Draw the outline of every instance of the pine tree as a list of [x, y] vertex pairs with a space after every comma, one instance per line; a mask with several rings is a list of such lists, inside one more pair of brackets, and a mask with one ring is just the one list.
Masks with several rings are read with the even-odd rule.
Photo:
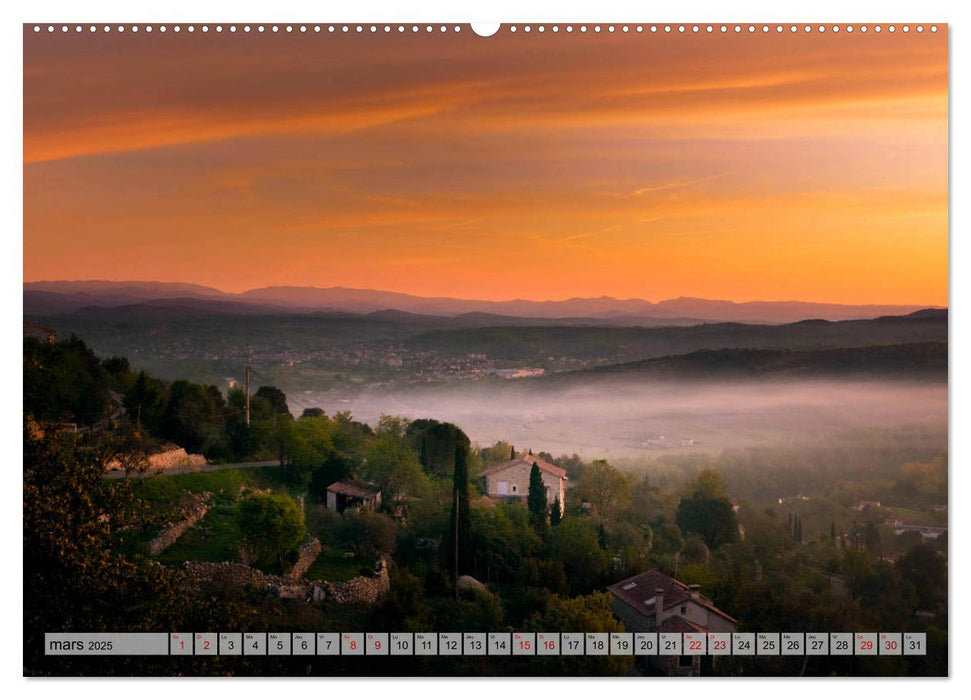
[[527, 504], [531, 519], [536, 524], [545, 524], [548, 511], [545, 486], [543, 482], [541, 472], [537, 462], [534, 462], [531, 468], [530, 473]]
[[510, 456], [510, 460], [514, 460], [516, 458], [516, 454], [515, 447], [511, 446]]

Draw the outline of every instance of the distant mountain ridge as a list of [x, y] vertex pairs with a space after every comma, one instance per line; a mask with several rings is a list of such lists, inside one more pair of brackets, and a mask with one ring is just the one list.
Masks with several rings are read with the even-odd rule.
[[833, 321], [907, 315], [928, 308], [921, 305], [848, 305], [795, 301], [769, 301], [737, 302], [684, 297], [656, 302], [608, 297], [539, 301], [516, 299], [501, 301], [474, 300], [445, 297], [424, 297], [394, 292], [338, 287], [325, 288], [280, 286], [259, 288], [236, 294], [201, 285], [169, 282], [88, 280], [84, 281], [43, 281], [23, 283], [24, 312], [33, 314], [70, 313], [86, 307], [116, 307], [143, 304], [164, 306], [166, 301], [183, 308], [193, 308], [213, 313], [342, 312], [358, 314], [399, 313], [450, 317], [473, 314], [542, 319], [602, 319], [621, 324], [635, 323], [640, 319], [656, 321], [668, 320], [676, 324], [699, 322], [789, 323], [809, 319], [820, 319]]

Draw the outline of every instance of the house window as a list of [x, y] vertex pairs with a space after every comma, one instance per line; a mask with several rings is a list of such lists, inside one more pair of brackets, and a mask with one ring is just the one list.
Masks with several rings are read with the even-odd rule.
[[498, 495], [505, 495], [509, 493], [509, 481], [498, 481], [497, 486], [497, 491]]
[[681, 615], [685, 615], [687, 611], [687, 607], [685, 606], [681, 606], [680, 611]]
[[516, 484], [513, 484], [512, 487], [512, 493], [517, 493], [517, 491], [518, 489]]

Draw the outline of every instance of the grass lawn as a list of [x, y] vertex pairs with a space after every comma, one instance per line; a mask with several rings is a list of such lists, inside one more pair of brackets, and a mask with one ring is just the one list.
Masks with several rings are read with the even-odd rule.
[[373, 562], [356, 557], [345, 559], [342, 552], [329, 548], [325, 548], [310, 567], [304, 577], [313, 580], [323, 580], [333, 582], [347, 581], [360, 575], [362, 568], [373, 569]]
[[[212, 505], [205, 517], [184, 533], [176, 542], [156, 558], [165, 565], [179, 565], [186, 561], [234, 561], [238, 560], [239, 538], [235, 522], [236, 508], [241, 487], [289, 494], [296, 498], [303, 492], [302, 488], [282, 481], [280, 467], [263, 467], [247, 469], [229, 469], [207, 472], [192, 472], [148, 477], [135, 484], [135, 492], [145, 505], [145, 515], [163, 522], [168, 520], [181, 497], [188, 493], [212, 493]], [[129, 551], [147, 552], [148, 542], [158, 531], [129, 537], [125, 545]], [[279, 562], [257, 562], [257, 567], [269, 573], [279, 573]], [[363, 564], [355, 561], [348, 565], [354, 567], [354, 576]]]
[[183, 534], [181, 538], [157, 557], [162, 564], [177, 565], [191, 560], [218, 562], [236, 560], [238, 551], [238, 535], [234, 519], [236, 509], [230, 505], [215, 505], [198, 523]]
[[242, 486], [254, 489], [271, 489], [275, 492], [297, 496], [302, 490], [282, 481], [279, 467], [264, 467], [249, 469], [229, 469], [207, 472], [189, 472], [181, 474], [159, 475], [148, 477], [135, 485], [135, 491], [151, 512], [167, 513], [180, 496], [187, 492], [196, 493], [209, 492], [213, 494], [213, 501], [217, 504], [227, 504], [235, 501]]

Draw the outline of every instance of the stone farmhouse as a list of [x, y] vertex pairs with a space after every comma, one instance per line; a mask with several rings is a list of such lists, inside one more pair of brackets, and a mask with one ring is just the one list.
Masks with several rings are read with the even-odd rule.
[[[701, 594], [699, 586], [686, 584], [667, 576], [656, 570], [650, 570], [607, 587], [614, 598], [612, 610], [630, 632], [736, 632], [738, 621], [713, 605], [711, 600]], [[669, 675], [700, 675], [701, 656], [660, 657], [644, 657], [648, 662]]]
[[381, 506], [381, 493], [379, 488], [373, 485], [348, 478], [333, 483], [327, 487], [326, 502], [327, 508], [338, 513], [342, 513], [348, 509], [359, 509], [373, 511]]
[[534, 463], [538, 466], [546, 491], [546, 501], [551, 507], [558, 499], [561, 515], [565, 510], [565, 493], [567, 481], [566, 471], [534, 455], [525, 454], [486, 470], [482, 474], [486, 483], [486, 493], [489, 498], [526, 500], [528, 493], [531, 468]]

